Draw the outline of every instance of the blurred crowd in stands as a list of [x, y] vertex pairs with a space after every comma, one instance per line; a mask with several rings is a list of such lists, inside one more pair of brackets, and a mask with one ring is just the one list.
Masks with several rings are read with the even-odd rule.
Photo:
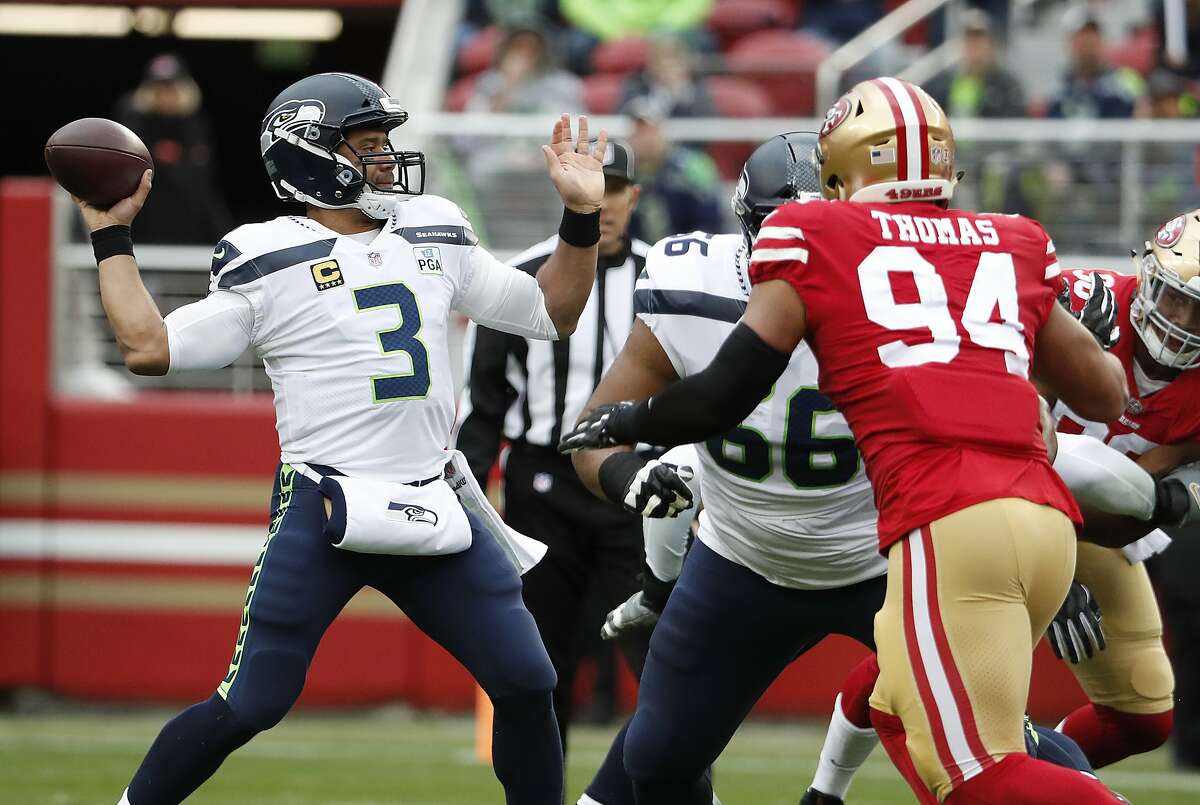
[[[444, 101], [448, 111], [554, 114], [567, 110], [628, 116], [642, 197], [632, 234], [649, 242], [674, 232], [728, 227], [727, 189], [755, 142], [672, 142], [664, 124], [673, 118], [819, 117], [815, 77], [818, 66], [835, 50], [904, 2], [901, 0], [524, 0], [469, 0], [457, 36], [455, 65]], [[1200, 0], [1041, 0], [1010, 4], [1010, 0], [963, 0], [917, 24], [842, 77], [844, 86], [874, 74], [894, 74], [947, 39], [962, 47], [951, 67], [923, 82], [954, 118], [1168, 119], [1194, 117], [1200, 110]], [[123, 101], [115, 116], [147, 139], [159, 167], [154, 200], [138, 226], [163, 241], [211, 243], [228, 224], [228, 215], [211, 183], [213, 155], [196, 85], [179, 59], [166, 54], [150, 62], [143, 83]], [[1101, 189], [1115, 181], [1123, 168], [1121, 144], [1048, 143], [1044, 146], [976, 144], [960, 139], [959, 162], [971, 177], [961, 205], [1065, 220], [1061, 240], [1092, 243], [1090, 232], [1121, 213]], [[510, 211], [516, 195], [537, 199], [540, 183], [527, 192], [519, 174], [538, 169], [540, 156], [525, 140], [474, 137], [449, 143], [460, 158], [451, 184], [434, 190], [464, 193], [486, 229], [490, 210]], [[1150, 143], [1138, 155], [1146, 200], [1138, 217], [1156, 221], [1178, 208], [1200, 205], [1195, 188], [1196, 148], [1185, 144]], [[1031, 72], [1029, 53], [1039, 47], [1051, 69]], [[541, 217], [541, 201], [525, 200], [529, 220]], [[489, 185], [506, 190], [490, 198]]]
[[[471, 0], [460, 30], [455, 73], [445, 100], [447, 110], [551, 113], [567, 108], [628, 115], [635, 121], [633, 140], [644, 192], [634, 229], [647, 241], [675, 231], [707, 227], [724, 213], [715, 196], [720, 179], [734, 179], [751, 143], [678, 144], [666, 140], [661, 123], [668, 118], [716, 117], [818, 116], [815, 75], [822, 60], [901, 3], [897, 0], [622, 0], [597, 4], [588, 0]], [[1035, 117], [1080, 120], [1195, 117], [1200, 77], [1200, 0], [1104, 0], [1019, 4], [1025, 29], [1009, 32], [1014, 13], [1008, 0], [969, 0], [957, 16], [936, 14], [905, 32], [894, 53], [871, 56], [842, 79], [845, 85], [871, 74], [893, 72], [953, 35], [960, 35], [961, 58], [925, 83], [954, 119]], [[1097, 191], [1122, 171], [1120, 145], [1052, 144], [1034, 155], [1027, 147], [979, 148], [963, 141], [959, 158], [975, 182], [964, 201], [975, 207], [1038, 215], [1054, 209], [1080, 224], [1079, 242], [1089, 242], [1086, 230], [1113, 223], [1119, 209]], [[1165, 215], [1175, 207], [1196, 205], [1193, 146], [1154, 146], [1142, 156], [1149, 217]], [[1053, 31], [1048, 43], [1066, 70], [1049, 80], [1010, 69], [1016, 58], [1007, 36], [1029, 38], [1030, 28]]]

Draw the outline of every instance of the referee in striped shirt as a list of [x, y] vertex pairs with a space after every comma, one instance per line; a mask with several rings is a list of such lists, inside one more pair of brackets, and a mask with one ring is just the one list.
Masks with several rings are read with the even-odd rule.
[[[505, 437], [510, 446], [503, 468], [506, 521], [515, 529], [547, 544], [547, 556], [523, 577], [525, 604], [534, 617], [559, 678], [554, 701], [565, 753], [575, 668], [581, 651], [580, 621], [590, 593], [598, 590], [608, 612], [641, 588], [639, 576], [643, 560], [642, 519], [592, 495], [578, 479], [570, 458], [556, 451], [561, 432], [573, 426], [594, 389], [628, 337], [634, 321], [633, 292], [650, 246], [627, 235], [627, 228], [641, 190], [634, 180], [633, 152], [625, 143], [611, 142], [604, 163], [606, 190], [601, 212], [598, 268], [595, 286], [571, 338], [554, 342], [535, 341], [470, 324], [467, 343], [470, 360], [460, 411], [457, 443], [483, 488]], [[527, 249], [511, 262], [533, 275], [555, 249], [556, 235]], [[621, 650], [639, 677], [649, 638], [649, 630], [621, 641]], [[603, 623], [585, 625], [598, 632]]]

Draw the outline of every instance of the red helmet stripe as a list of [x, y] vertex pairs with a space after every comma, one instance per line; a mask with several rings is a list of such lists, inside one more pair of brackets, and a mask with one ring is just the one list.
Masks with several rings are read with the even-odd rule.
[[921, 100], [911, 84], [907, 82], [900, 82], [909, 96], [916, 111], [919, 124], [918, 129], [919, 145], [920, 143], [921, 178], [927, 180], [930, 176], [930, 161], [928, 127], [927, 121]]
[[896, 128], [897, 144], [897, 180], [907, 180], [909, 176], [907, 137], [907, 126], [898, 101], [890, 86], [882, 79], [877, 79], [872, 82], [879, 88], [888, 102], [892, 112]]

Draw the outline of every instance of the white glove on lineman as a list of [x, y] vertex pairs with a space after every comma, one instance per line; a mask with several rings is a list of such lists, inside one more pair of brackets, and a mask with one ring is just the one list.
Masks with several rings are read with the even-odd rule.
[[651, 629], [657, 622], [660, 615], [659, 611], [647, 605], [643, 591], [638, 591], [623, 603], [609, 613], [602, 628], [602, 637], [606, 640], [615, 640], [630, 631], [642, 629]]

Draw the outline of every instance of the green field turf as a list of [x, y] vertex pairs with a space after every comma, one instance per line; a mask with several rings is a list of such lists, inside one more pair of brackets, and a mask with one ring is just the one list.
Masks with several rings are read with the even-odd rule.
[[[471, 721], [390, 710], [351, 715], [295, 714], [235, 754], [189, 804], [328, 805], [474, 805], [504, 801], [490, 769], [473, 761]], [[0, 802], [27, 805], [113, 805], [168, 712], [139, 712], [110, 715], [91, 712], [78, 715], [0, 716]], [[725, 805], [794, 805], [809, 780], [822, 738], [822, 725], [757, 722], [743, 727], [716, 768], [717, 790]], [[1159, 751], [1106, 769], [1103, 778], [1139, 805], [1180, 805], [1200, 802], [1200, 775], [1169, 771], [1166, 751]], [[880, 805], [915, 801], [880, 749], [876, 750], [850, 791], [853, 805]], [[615, 728], [584, 727], [573, 730], [568, 789], [573, 803], [603, 756]]]

